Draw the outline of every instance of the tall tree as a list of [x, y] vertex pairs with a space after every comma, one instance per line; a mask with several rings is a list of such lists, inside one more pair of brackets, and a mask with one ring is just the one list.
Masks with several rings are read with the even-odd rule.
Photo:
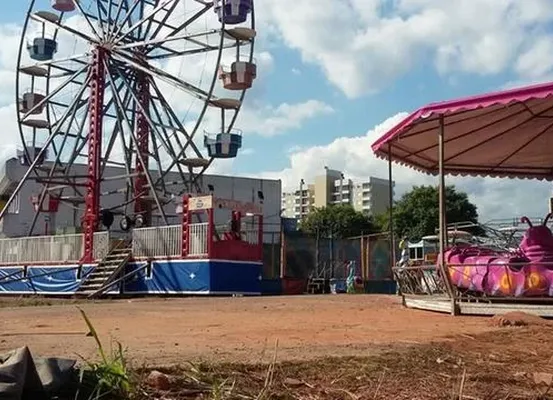
[[[414, 186], [412, 190], [404, 194], [394, 205], [394, 229], [396, 234], [400, 236], [405, 236], [412, 240], [418, 240], [423, 236], [435, 234], [439, 224], [439, 191], [437, 187], [433, 186]], [[478, 223], [478, 218], [477, 207], [469, 201], [467, 194], [456, 190], [454, 186], [446, 186], [446, 218], [448, 224], [459, 222], [469, 222]], [[381, 215], [376, 218], [382, 230], [389, 230], [387, 215]], [[475, 234], [481, 233], [480, 229], [471, 229], [470, 231]]]
[[300, 224], [301, 231], [322, 237], [346, 238], [374, 232], [375, 228], [370, 217], [363, 213], [357, 211], [350, 205], [332, 205], [327, 207], [317, 208], [310, 212]]

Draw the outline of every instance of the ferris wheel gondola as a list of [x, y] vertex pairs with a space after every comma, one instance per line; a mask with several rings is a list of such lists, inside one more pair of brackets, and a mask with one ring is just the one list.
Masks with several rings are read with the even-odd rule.
[[[0, 215], [0, 219], [25, 182], [32, 179], [42, 185], [29, 235], [49, 198], [75, 209], [79, 215], [85, 237], [84, 261], [91, 259], [93, 236], [107, 210], [121, 215], [123, 223], [135, 222], [141, 226], [153, 224], [154, 214], [162, 225], [168, 225], [167, 205], [182, 192], [202, 192], [201, 176], [216, 158], [236, 157], [241, 144], [237, 146], [235, 123], [245, 96], [257, 74], [253, 53], [256, 33], [253, 0], [34, 0], [30, 3], [22, 35], [17, 70], [17, 115], [23, 148], [18, 159], [29, 168]], [[212, 109], [220, 110], [221, 119], [218, 130], [211, 138], [204, 138], [205, 151], [200, 148], [199, 132], [205, 131], [206, 114]], [[191, 77], [189, 71], [198, 69], [192, 61], [205, 54], [203, 71], [211, 75], [208, 80]], [[170, 171], [178, 172], [180, 179], [171, 183], [177, 188], [172, 189], [166, 179]], [[231, 70], [221, 73], [223, 60], [231, 62]], [[200, 104], [187, 114], [185, 103]]]

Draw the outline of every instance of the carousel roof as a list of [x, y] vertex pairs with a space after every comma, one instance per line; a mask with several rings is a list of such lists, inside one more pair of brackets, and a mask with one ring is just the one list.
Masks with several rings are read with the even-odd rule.
[[438, 140], [440, 128], [440, 121], [443, 117], [444, 135], [444, 173], [455, 175], [471, 175], [519, 178], [534, 178], [553, 181], [553, 82], [426, 105], [414, 112], [381, 137], [371, 147], [378, 157], [388, 159], [390, 154], [393, 161], [430, 174], [438, 174]]

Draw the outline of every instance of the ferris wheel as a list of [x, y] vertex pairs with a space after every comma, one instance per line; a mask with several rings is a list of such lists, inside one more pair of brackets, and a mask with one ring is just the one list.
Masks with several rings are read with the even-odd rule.
[[[168, 224], [166, 206], [178, 195], [203, 191], [200, 178], [214, 159], [235, 157], [242, 144], [241, 132], [234, 127], [245, 93], [252, 85], [257, 73], [252, 51], [256, 34], [252, 0], [33, 0], [29, 7], [21, 40], [17, 73], [17, 115], [23, 148], [17, 156], [28, 169], [16, 192], [30, 179], [40, 183], [42, 188], [33, 201], [36, 211], [30, 235], [40, 212], [54, 211], [61, 203], [79, 212], [85, 237], [97, 230], [102, 219], [120, 215], [120, 226], [126, 230], [131, 223], [138, 227], [150, 224], [154, 215], [162, 224]], [[169, 172], [179, 177], [168, 182]]]

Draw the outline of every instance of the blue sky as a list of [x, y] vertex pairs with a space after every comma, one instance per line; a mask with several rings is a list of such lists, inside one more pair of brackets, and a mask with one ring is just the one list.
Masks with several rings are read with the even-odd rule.
[[[216, 171], [282, 179], [285, 187], [292, 187], [302, 178], [309, 179], [321, 172], [324, 164], [343, 171], [354, 179], [363, 179], [371, 175], [385, 177], [386, 167], [371, 154], [370, 145], [383, 130], [398, 120], [397, 113], [410, 112], [426, 103], [495, 90], [512, 85], [549, 80], [553, 75], [553, 10], [549, 0], [476, 0], [460, 2], [445, 2], [441, 0], [317, 0], [317, 7], [313, 7], [314, 0], [255, 0], [259, 39], [255, 50], [270, 61], [266, 70], [260, 69], [258, 79], [247, 101], [247, 109], [237, 125], [243, 124], [246, 153], [229, 164], [214, 167]], [[511, 216], [521, 213], [538, 214], [545, 212], [546, 197], [551, 193], [549, 184], [503, 180], [455, 180], [488, 217]], [[11, 23], [21, 25], [26, 9], [27, 1], [6, 2], [0, 15], [0, 28]], [[428, 178], [400, 168], [395, 177], [402, 188], [415, 183], [433, 183]], [[535, 206], [529, 206], [522, 195], [503, 197], [506, 193], [517, 192], [527, 187], [536, 193]], [[499, 200], [503, 206], [500, 211], [496, 205]]]

